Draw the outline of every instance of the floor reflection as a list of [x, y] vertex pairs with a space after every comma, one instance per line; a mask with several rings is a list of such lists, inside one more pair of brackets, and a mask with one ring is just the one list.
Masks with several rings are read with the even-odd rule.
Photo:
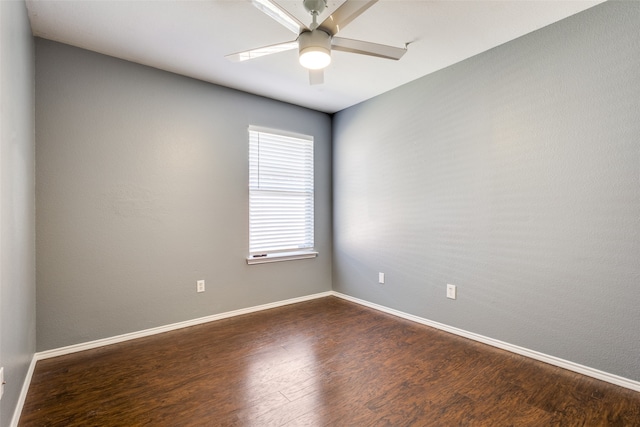
[[256, 426], [272, 425], [287, 426], [318, 426], [325, 425], [320, 408], [324, 404], [323, 399], [325, 394], [322, 376], [318, 375], [316, 367], [318, 363], [317, 353], [319, 344], [305, 334], [293, 334], [275, 341], [248, 356], [244, 395], [248, 407], [241, 417], [242, 424]]

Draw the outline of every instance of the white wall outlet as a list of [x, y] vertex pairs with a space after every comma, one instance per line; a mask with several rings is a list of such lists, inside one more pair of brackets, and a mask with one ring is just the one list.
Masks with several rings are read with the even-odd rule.
[[383, 272], [379, 272], [378, 281], [380, 284], [384, 284], [385, 282], [385, 274]]
[[4, 378], [4, 368], [2, 367], [0, 367], [0, 399], [1, 399], [4, 392], [4, 383], [5, 385]]
[[198, 280], [197, 283], [197, 291], [198, 293], [203, 292], [205, 292], [205, 280]]
[[448, 284], [447, 283], [446, 294], [447, 298], [454, 299], [456, 299], [456, 285]]

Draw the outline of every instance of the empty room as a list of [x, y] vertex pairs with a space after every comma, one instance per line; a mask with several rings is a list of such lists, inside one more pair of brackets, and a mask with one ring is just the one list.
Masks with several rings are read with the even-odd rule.
[[275, 0], [119, 1], [0, 0], [0, 426], [640, 426], [640, 1]]

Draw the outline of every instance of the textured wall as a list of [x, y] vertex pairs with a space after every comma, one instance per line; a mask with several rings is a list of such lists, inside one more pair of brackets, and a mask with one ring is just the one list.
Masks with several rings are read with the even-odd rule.
[[[37, 327], [39, 351], [127, 333], [233, 310], [331, 290], [331, 279], [331, 120], [331, 116], [152, 69], [57, 43], [38, 39], [36, 44], [37, 274]], [[316, 184], [316, 244], [320, 254], [316, 259], [247, 266], [245, 258], [248, 254], [248, 133], [249, 124], [293, 131], [315, 136]], [[195, 292], [197, 279], [206, 279], [207, 292]]]
[[[334, 121], [334, 290], [462, 329], [640, 381], [640, 138], [640, 2], [608, 2], [337, 114]], [[445, 299], [446, 283], [458, 285], [458, 300]], [[377, 285], [378, 271], [386, 272], [386, 285]]]
[[0, 1], [0, 366], [4, 366], [5, 392], [0, 403], [0, 426], [8, 426], [15, 409], [22, 386], [36, 345], [35, 250], [35, 187], [34, 88], [34, 46], [24, 1]]

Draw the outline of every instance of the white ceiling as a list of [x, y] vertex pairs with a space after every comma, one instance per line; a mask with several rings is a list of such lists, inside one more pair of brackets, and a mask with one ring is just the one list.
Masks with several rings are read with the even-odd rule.
[[[381, 0], [341, 31], [338, 36], [401, 47], [412, 42], [402, 60], [394, 61], [341, 52], [333, 52], [333, 62], [325, 71], [325, 81], [323, 85], [309, 86], [307, 71], [298, 64], [296, 51], [289, 51], [240, 63], [233, 63], [223, 57], [227, 54], [295, 39], [295, 35], [255, 8], [249, 0], [167, 0], [163, 1], [81, 0], [25, 0], [34, 35], [217, 84], [330, 113], [343, 109], [596, 5], [603, 0], [502, 0], [496, 1], [474, 0]], [[302, 0], [275, 0], [305, 24], [311, 21], [302, 5]], [[342, 4], [345, 0], [328, 0], [328, 9], [320, 16], [320, 21]]]

